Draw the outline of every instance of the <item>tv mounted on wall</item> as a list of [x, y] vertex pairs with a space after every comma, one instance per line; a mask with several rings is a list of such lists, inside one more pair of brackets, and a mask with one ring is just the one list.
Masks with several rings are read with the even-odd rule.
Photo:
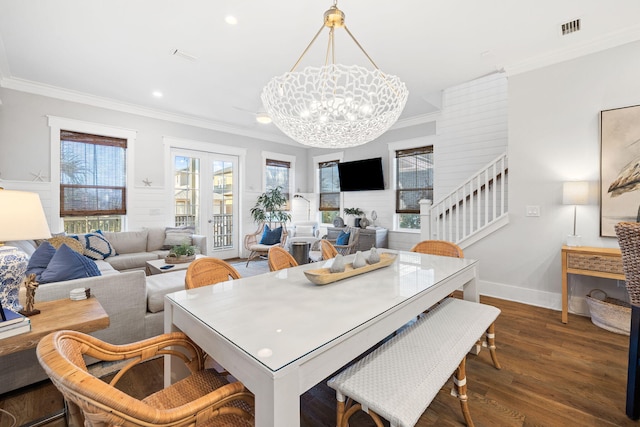
[[384, 184], [382, 162], [382, 158], [378, 157], [369, 159], [338, 163], [338, 167], [340, 187], [340, 191], [357, 191], [380, 190], [384, 190]]

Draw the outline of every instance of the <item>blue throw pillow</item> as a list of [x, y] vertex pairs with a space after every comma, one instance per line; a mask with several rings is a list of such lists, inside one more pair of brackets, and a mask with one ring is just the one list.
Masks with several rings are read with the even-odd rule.
[[55, 254], [56, 250], [48, 241], [44, 241], [41, 245], [39, 245], [30, 258], [28, 264], [26, 274], [28, 277], [31, 274], [35, 274], [38, 276], [46, 269], [50, 261]]
[[42, 273], [37, 281], [40, 283], [46, 283], [62, 281], [97, 276], [101, 275], [95, 262], [69, 248], [66, 244], [62, 244], [58, 249], [51, 259], [47, 267]]
[[343, 231], [342, 230], [337, 238], [336, 243], [338, 245], [348, 245], [349, 243], [350, 233], [346, 233]]
[[273, 245], [279, 243], [281, 238], [282, 232], [282, 226], [275, 229], [271, 230], [268, 225], [265, 225], [262, 237], [259, 244], [269, 245]]

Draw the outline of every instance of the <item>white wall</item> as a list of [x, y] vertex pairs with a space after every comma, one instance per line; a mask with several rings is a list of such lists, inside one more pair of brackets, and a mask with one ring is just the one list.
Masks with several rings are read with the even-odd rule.
[[[627, 45], [508, 78], [508, 119], [510, 224], [492, 236], [465, 249], [466, 257], [480, 259], [481, 293], [557, 309], [561, 308], [560, 249], [572, 227], [572, 207], [561, 204], [562, 182], [566, 180], [589, 180], [592, 184], [591, 205], [578, 207], [578, 231], [585, 245], [615, 247], [616, 239], [599, 237], [599, 206], [598, 197], [600, 149], [599, 114], [601, 110], [640, 104], [640, 42]], [[160, 162], [158, 145], [164, 135], [247, 147], [247, 172], [244, 186], [243, 211], [246, 215], [261, 187], [261, 150], [296, 154], [299, 159], [295, 187], [310, 196], [313, 191], [312, 157], [329, 151], [293, 147], [76, 104], [0, 88], [0, 179], [21, 181], [33, 188], [32, 174], [42, 170], [46, 176], [49, 169], [48, 131], [45, 115], [50, 114], [139, 130], [135, 181], [147, 178], [154, 182], [163, 182], [164, 171], [156, 166]], [[344, 161], [381, 156], [388, 165], [387, 143], [435, 134], [435, 126], [431, 125], [392, 131], [372, 143], [345, 152]], [[378, 212], [378, 224], [390, 228], [393, 209], [392, 191], [350, 193], [345, 196], [345, 207], [359, 206], [369, 215], [372, 208]], [[625, 299], [625, 289], [611, 280], [573, 276], [570, 280], [570, 311], [586, 312], [582, 297], [592, 288], [602, 288], [612, 296]], [[132, 208], [142, 219], [154, 221], [145, 212], [161, 203], [154, 191], [141, 188], [138, 199], [145, 209]], [[398, 248], [408, 247], [417, 236], [394, 232], [389, 236], [390, 246]], [[527, 205], [540, 205], [541, 217], [524, 217]], [[36, 184], [34, 192], [47, 186]]]
[[[464, 255], [481, 260], [481, 293], [553, 308], [561, 309], [561, 271], [560, 250], [573, 226], [573, 207], [562, 205], [562, 182], [568, 180], [590, 180], [592, 196], [589, 205], [578, 207], [577, 229], [585, 246], [616, 247], [616, 238], [599, 238], [599, 203], [598, 198], [600, 149], [599, 114], [601, 110], [640, 104], [640, 44], [638, 42], [526, 73], [509, 77], [509, 225], [491, 237], [466, 249]], [[623, 284], [612, 280], [573, 276], [570, 280], [570, 311], [587, 313], [582, 299], [592, 288], [601, 288], [614, 297], [626, 298]], [[541, 217], [525, 217], [526, 205], [540, 205]]]
[[508, 138], [508, 87], [505, 73], [496, 73], [445, 90], [443, 94], [443, 107], [441, 116], [437, 121], [437, 142], [434, 148], [434, 162], [435, 166], [434, 181], [434, 200], [436, 201], [447, 195], [469, 178], [506, 151]]
[[[253, 206], [255, 199], [262, 191], [262, 151], [280, 153], [297, 157], [295, 183], [296, 188], [307, 188], [307, 175], [305, 165], [307, 161], [307, 150], [303, 147], [280, 144], [152, 118], [6, 89], [0, 88], [0, 184], [8, 188], [29, 190], [33, 187], [36, 174], [41, 174], [48, 183], [51, 179], [50, 140], [47, 116], [55, 116], [129, 129], [136, 131], [133, 188], [130, 188], [128, 204], [128, 229], [139, 229], [144, 226], [166, 226], [171, 216], [171, 192], [165, 186], [167, 172], [163, 166], [165, 161], [163, 137], [168, 137], [247, 149], [246, 161], [241, 178], [241, 235], [255, 229], [249, 214], [249, 208]], [[151, 187], [144, 186], [143, 180], [151, 181]], [[44, 200], [52, 198], [40, 191]], [[60, 231], [52, 224], [52, 232]], [[41, 190], [44, 186], [40, 183], [36, 190]]]

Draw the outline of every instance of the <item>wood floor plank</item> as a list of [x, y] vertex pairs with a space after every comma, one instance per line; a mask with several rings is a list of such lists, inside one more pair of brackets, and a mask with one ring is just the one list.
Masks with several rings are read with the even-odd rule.
[[[482, 302], [497, 306], [502, 312], [496, 323], [496, 339], [502, 370], [496, 370], [493, 366], [488, 351], [484, 350], [478, 355], [468, 355], [467, 363], [469, 406], [473, 420], [478, 427], [563, 426], [637, 426], [638, 422], [627, 419], [624, 409], [625, 403], [628, 337], [603, 330], [592, 324], [589, 318], [570, 315], [568, 324], [560, 323], [560, 312], [489, 297], [481, 297]], [[0, 407], [16, 414], [19, 425], [40, 417], [62, 407], [62, 397], [48, 381], [37, 385], [0, 396]], [[301, 397], [301, 427], [335, 426], [335, 394], [323, 381]], [[437, 427], [464, 426], [464, 421], [458, 400], [450, 395], [450, 382], [440, 391], [431, 405], [418, 421], [417, 427]], [[130, 377], [123, 380], [122, 387], [126, 392], [139, 396], [152, 392], [162, 385], [162, 359], [144, 363], [132, 372]], [[361, 413], [352, 419], [351, 427], [369, 427], [375, 425], [366, 414]], [[0, 414], [0, 427], [10, 426], [8, 416]], [[48, 427], [59, 427], [64, 423], [51, 423]]]

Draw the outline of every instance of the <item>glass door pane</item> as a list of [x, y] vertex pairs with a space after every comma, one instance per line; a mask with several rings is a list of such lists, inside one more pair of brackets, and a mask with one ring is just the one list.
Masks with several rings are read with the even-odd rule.
[[172, 156], [174, 167], [174, 217], [176, 226], [191, 225], [196, 226], [196, 233], [207, 235], [207, 255], [223, 259], [235, 258], [239, 256], [238, 218], [237, 185], [238, 158], [233, 156], [182, 149], [172, 149]]
[[232, 248], [234, 243], [234, 199], [233, 195], [234, 171], [233, 163], [229, 161], [219, 160], [213, 160], [212, 165], [213, 172], [212, 177], [213, 196], [212, 199], [212, 218], [213, 250], [219, 250]]
[[174, 158], [174, 210], [175, 226], [195, 226], [197, 234], [200, 232], [199, 228], [200, 184], [200, 158], [177, 155]]

